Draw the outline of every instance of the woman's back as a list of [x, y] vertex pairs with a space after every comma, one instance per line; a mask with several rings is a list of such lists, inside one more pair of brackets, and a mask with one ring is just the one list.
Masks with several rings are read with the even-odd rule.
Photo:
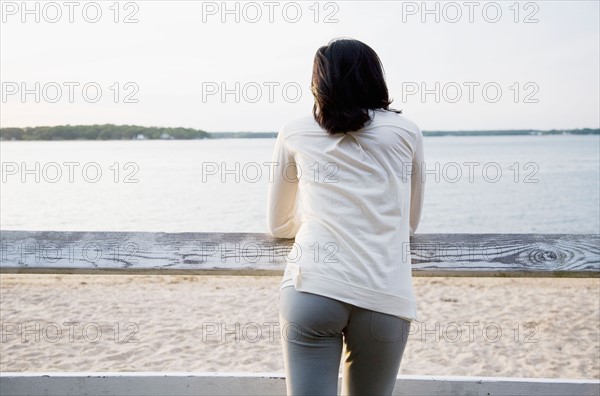
[[418, 226], [423, 200], [423, 150], [422, 133], [416, 125], [405, 117], [392, 111], [378, 110], [370, 112], [371, 122], [358, 131], [329, 135], [309, 116], [287, 123], [279, 133], [273, 157], [276, 172], [269, 197], [278, 196], [277, 200], [268, 199], [268, 230], [277, 237], [296, 238], [294, 247], [288, 256], [286, 268], [281, 287], [295, 285], [297, 290], [315, 293], [337, 299], [358, 306], [410, 319], [416, 319], [416, 306], [412, 287], [409, 236]]

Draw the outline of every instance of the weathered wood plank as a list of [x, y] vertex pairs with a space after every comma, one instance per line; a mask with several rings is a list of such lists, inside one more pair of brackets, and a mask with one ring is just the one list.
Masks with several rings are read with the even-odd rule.
[[[3, 396], [44, 394], [49, 396], [86, 395], [102, 394], [107, 395], [250, 395], [286, 395], [284, 374], [270, 373], [114, 373], [110, 372], [70, 373], [50, 372], [52, 373], [0, 373], [0, 392]], [[600, 389], [600, 381], [591, 379], [587, 380], [547, 379], [527, 378], [398, 376], [393, 395], [397, 396], [468, 395], [489, 395], [500, 396], [504, 395], [551, 396], [557, 395], [584, 396], [597, 396]], [[341, 382], [337, 388], [341, 391]]]
[[[281, 275], [285, 264], [285, 256], [293, 249], [297, 249], [293, 239], [278, 239], [266, 234], [250, 233], [171, 233], [149, 232], [63, 232], [41, 231], [0, 231], [0, 273], [155, 274]], [[600, 234], [420, 234], [411, 237], [410, 245], [402, 248], [405, 255], [411, 255], [414, 276], [532, 276], [555, 277], [600, 277]]]

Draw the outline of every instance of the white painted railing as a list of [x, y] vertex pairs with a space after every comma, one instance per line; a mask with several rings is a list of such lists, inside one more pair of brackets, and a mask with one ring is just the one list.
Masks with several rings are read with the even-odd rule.
[[[57, 396], [80, 395], [125, 395], [129, 396], [202, 395], [255, 395], [259, 396], [286, 395], [285, 376], [280, 373], [188, 373], [184, 372], [166, 373], [155, 372], [145, 373], [127, 373], [109, 372], [87, 373], [52, 373], [2, 373], [0, 377], [0, 394], [4, 396], [15, 395], [40, 395]], [[482, 395], [507, 396], [524, 395], [533, 396], [598, 395], [600, 384], [598, 380], [581, 380], [522, 378], [478, 377], [410, 376], [398, 376], [393, 396], [417, 396]]]

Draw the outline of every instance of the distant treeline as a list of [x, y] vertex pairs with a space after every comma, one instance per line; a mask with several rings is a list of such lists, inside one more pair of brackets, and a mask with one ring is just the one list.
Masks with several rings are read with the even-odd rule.
[[[105, 124], [106, 125], [87, 125], [73, 126], [69, 125], [48, 127], [0, 128], [0, 140], [120, 140], [143, 139], [180, 139], [208, 139], [231, 138], [273, 138], [277, 137], [277, 132], [221, 132], [209, 133], [202, 130], [187, 128], [168, 128]], [[546, 135], [569, 134], [586, 135], [591, 134], [596, 135], [600, 134], [600, 129], [583, 128], [585, 129], [553, 130], [544, 131], [540, 130], [493, 130], [471, 131], [423, 131], [424, 136], [487, 136], [510, 135]]]
[[47, 127], [11, 128], [0, 128], [0, 140], [120, 140], [143, 139], [199, 139], [210, 138], [209, 134], [205, 131], [187, 128], [170, 128], [148, 127], [125, 125], [120, 126], [109, 124], [103, 125], [83, 125], [71, 126], [71, 125]]

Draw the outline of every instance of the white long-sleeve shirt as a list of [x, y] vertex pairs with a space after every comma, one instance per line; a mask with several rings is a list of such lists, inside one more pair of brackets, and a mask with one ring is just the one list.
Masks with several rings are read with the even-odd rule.
[[297, 290], [322, 295], [368, 309], [412, 320], [418, 319], [412, 281], [409, 235], [413, 235], [419, 223], [424, 199], [424, 171], [423, 135], [418, 126], [402, 115], [387, 110], [371, 111], [372, 121], [359, 130], [345, 134], [329, 135], [309, 116], [284, 124], [277, 137], [272, 159], [274, 172], [268, 188], [267, 205], [267, 228], [274, 237], [296, 239], [287, 257], [281, 288], [293, 285]]

